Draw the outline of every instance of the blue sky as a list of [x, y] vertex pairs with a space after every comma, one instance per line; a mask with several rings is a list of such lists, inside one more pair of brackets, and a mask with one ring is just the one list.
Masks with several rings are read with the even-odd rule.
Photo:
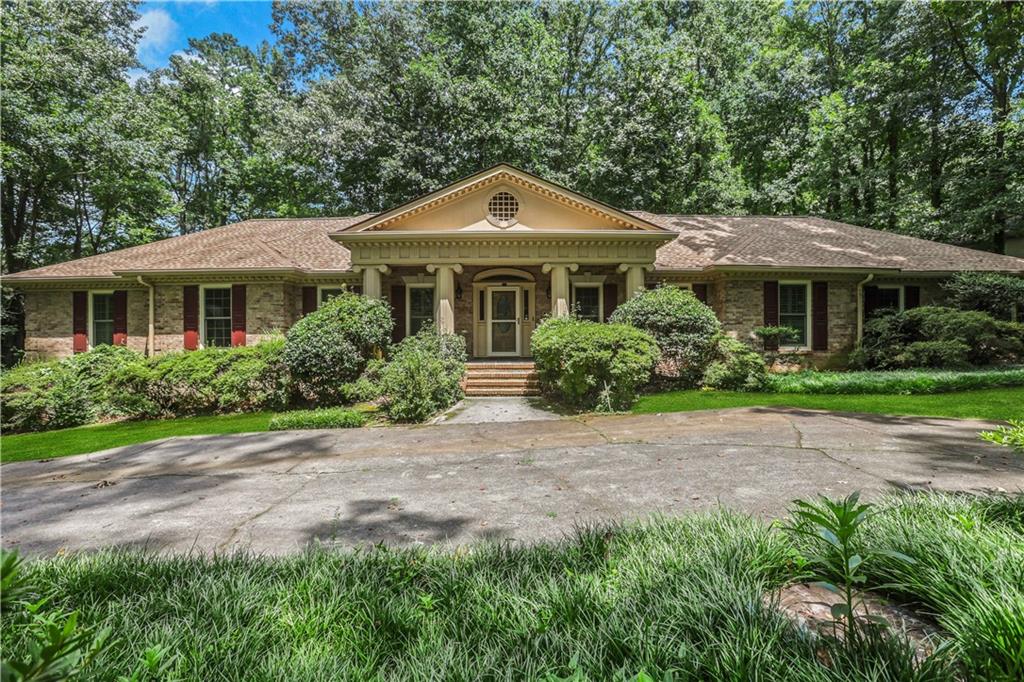
[[187, 49], [189, 37], [204, 37], [212, 32], [231, 33], [245, 46], [256, 47], [264, 40], [274, 42], [269, 26], [271, 22], [271, 2], [256, 0], [180, 0], [172, 2], [145, 1], [137, 8], [140, 15], [137, 25], [146, 29], [138, 45], [138, 59], [148, 69], [165, 67], [171, 54]]

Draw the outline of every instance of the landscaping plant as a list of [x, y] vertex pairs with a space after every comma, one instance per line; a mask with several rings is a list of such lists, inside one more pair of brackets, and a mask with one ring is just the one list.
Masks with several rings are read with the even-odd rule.
[[859, 502], [859, 493], [855, 491], [842, 500], [832, 500], [823, 496], [816, 503], [796, 499], [791, 511], [794, 521], [787, 530], [810, 541], [806, 546], [803, 563], [822, 579], [817, 584], [842, 597], [842, 602], [831, 605], [831, 613], [836, 625], [841, 628], [843, 641], [853, 648], [863, 646], [869, 636], [864, 630], [872, 624], [885, 624], [868, 613], [860, 594], [867, 586], [867, 577], [863, 570], [866, 561], [871, 561], [876, 555], [884, 555], [908, 564], [915, 563], [910, 557], [888, 549], [876, 549], [870, 555], [861, 548], [858, 536], [861, 528], [873, 512], [873, 505]]
[[629, 298], [617, 307], [609, 319], [613, 323], [628, 324], [651, 334], [657, 342], [661, 355], [656, 370], [659, 375], [675, 380], [685, 386], [695, 386], [701, 378], [705, 367], [714, 353], [716, 336], [720, 331], [720, 324], [712, 309], [698, 300], [690, 290], [674, 286], [661, 286], [654, 289], [643, 291]]
[[1006, 426], [1000, 426], [993, 430], [989, 431], [985, 431], [980, 434], [982, 440], [996, 444], [1010, 447], [1019, 452], [1024, 454], [1024, 419], [1011, 419]]
[[957, 368], [1024, 363], [1024, 324], [999, 320], [983, 312], [959, 310], [945, 307], [926, 306], [900, 312], [880, 314], [867, 322], [864, 327], [864, 335], [860, 345], [851, 355], [850, 363], [852, 367], [868, 369], [890, 369], [924, 367], [939, 368]]
[[971, 310], [984, 312], [997, 319], [1009, 320], [1015, 307], [1019, 313], [1024, 313], [1024, 278], [998, 273], [976, 272], [961, 272], [941, 283], [948, 304], [962, 310]]
[[380, 356], [389, 347], [393, 325], [390, 306], [384, 301], [346, 292], [325, 302], [315, 311], [305, 316], [293, 325], [287, 333], [284, 349], [284, 361], [302, 398], [311, 403], [325, 406], [344, 402], [343, 385], [356, 380], [363, 372], [370, 361]]
[[714, 360], [705, 369], [702, 381], [705, 388], [739, 391], [756, 391], [765, 389], [768, 381], [768, 372], [762, 355], [742, 342], [721, 334], [715, 340]]
[[377, 378], [387, 414], [392, 420], [400, 422], [422, 422], [461, 399], [464, 393], [461, 385], [467, 359], [465, 338], [455, 334], [439, 334], [432, 325], [427, 325], [416, 334], [403, 340], [394, 347], [386, 363], [371, 367], [368, 374]]
[[532, 334], [531, 347], [543, 390], [553, 397], [571, 406], [582, 409], [623, 410], [635, 403], [640, 388], [648, 382], [660, 354], [656, 339], [647, 332], [625, 324], [601, 324], [568, 316], [545, 319]]
[[768, 375], [767, 389], [779, 393], [808, 394], [900, 394], [904, 395], [941, 393], [1007, 387], [1024, 387], [1024, 367], [1003, 368], [961, 371], [926, 370], [853, 371], [845, 372], [813, 371], [773, 374]]
[[364, 414], [356, 410], [336, 407], [313, 410], [300, 410], [281, 413], [271, 417], [268, 430], [326, 429], [343, 428], [353, 428], [362, 426], [367, 422]]

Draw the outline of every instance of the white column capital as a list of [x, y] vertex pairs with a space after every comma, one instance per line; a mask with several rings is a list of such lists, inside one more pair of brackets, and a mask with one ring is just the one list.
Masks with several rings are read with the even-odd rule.
[[377, 265], [353, 265], [351, 269], [355, 273], [364, 273], [368, 271], [375, 271], [385, 275], [391, 272], [390, 266], [385, 264], [379, 264]]
[[444, 263], [440, 264], [428, 264], [426, 267], [427, 272], [433, 274], [437, 271], [446, 268], [457, 274], [462, 274], [463, 270], [462, 264], [456, 263]]
[[544, 263], [542, 266], [542, 273], [546, 274], [557, 268], [566, 268], [568, 272], [576, 272], [579, 268], [579, 263]]

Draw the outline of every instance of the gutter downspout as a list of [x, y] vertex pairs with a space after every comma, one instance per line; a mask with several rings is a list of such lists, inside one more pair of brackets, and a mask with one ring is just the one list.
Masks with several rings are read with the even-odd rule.
[[857, 341], [859, 344], [863, 336], [863, 327], [864, 317], [863, 313], [864, 299], [864, 286], [873, 280], [875, 273], [871, 273], [863, 280], [857, 283]]
[[144, 281], [141, 275], [137, 277], [138, 283], [148, 288], [148, 322], [146, 356], [152, 358], [154, 354], [155, 332], [155, 289], [153, 285]]

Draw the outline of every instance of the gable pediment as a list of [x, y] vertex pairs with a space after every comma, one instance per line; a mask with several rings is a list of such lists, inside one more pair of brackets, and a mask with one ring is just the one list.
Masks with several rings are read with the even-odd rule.
[[663, 232], [664, 228], [509, 166], [502, 164], [345, 229], [342, 233], [420, 232], [487, 233], [641, 231]]

